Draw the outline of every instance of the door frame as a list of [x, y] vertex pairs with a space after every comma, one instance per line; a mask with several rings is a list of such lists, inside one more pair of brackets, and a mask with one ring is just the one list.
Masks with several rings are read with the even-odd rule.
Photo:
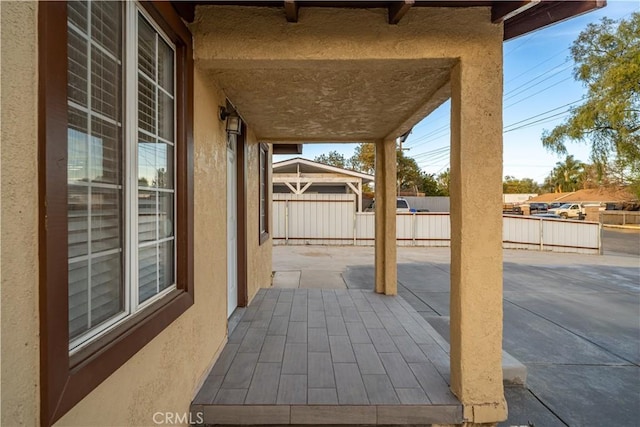
[[248, 303], [247, 272], [247, 226], [246, 197], [247, 192], [246, 165], [246, 136], [247, 128], [243, 121], [241, 128], [241, 133], [238, 135], [236, 145], [236, 188], [237, 229], [236, 233], [237, 239], [237, 268], [237, 307], [246, 307]]

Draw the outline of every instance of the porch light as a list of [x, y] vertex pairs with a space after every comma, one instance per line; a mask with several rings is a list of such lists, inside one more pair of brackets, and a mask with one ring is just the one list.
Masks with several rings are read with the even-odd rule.
[[241, 129], [242, 121], [236, 110], [231, 107], [225, 107], [221, 106], [219, 112], [219, 117], [221, 121], [226, 120], [226, 130], [228, 134], [241, 135]]

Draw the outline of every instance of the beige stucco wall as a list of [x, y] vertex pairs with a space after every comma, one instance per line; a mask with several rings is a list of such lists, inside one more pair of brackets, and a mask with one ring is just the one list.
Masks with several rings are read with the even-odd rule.
[[[226, 251], [222, 242], [226, 242], [226, 155], [224, 123], [216, 119], [219, 105], [224, 105], [225, 94], [197, 70], [195, 74], [194, 139], [194, 198], [195, 304], [58, 421], [56, 425], [152, 425], [154, 412], [186, 413], [197, 388], [226, 340]], [[37, 137], [37, 3], [17, 2], [2, 2], [2, 164], [2, 403], [2, 425], [39, 425], [38, 258]], [[249, 258], [250, 296], [254, 295], [259, 286], [268, 285], [271, 268], [271, 245], [269, 241], [259, 247], [257, 239], [257, 172], [248, 182], [249, 214], [256, 219], [250, 231]], [[253, 143], [248, 148], [250, 170], [257, 171], [257, 144]]]
[[37, 118], [34, 113], [37, 109], [37, 45], [36, 22], [37, 7], [35, 3], [17, 2], [0, 2], [1, 18], [1, 137], [0, 141], [1, 205], [1, 322], [1, 425], [33, 425], [37, 423], [39, 410], [38, 368], [39, 364], [38, 309], [37, 158]]
[[[271, 287], [272, 259], [272, 239], [270, 238], [260, 245], [259, 236], [259, 144], [253, 132], [249, 131], [246, 139], [247, 145], [246, 159], [247, 217], [247, 282], [249, 301], [251, 300], [260, 287]], [[272, 200], [272, 185], [270, 185], [272, 172], [269, 166], [268, 177], [268, 200]], [[268, 217], [271, 222], [272, 216], [272, 203], [268, 202], [269, 212]], [[272, 164], [272, 147], [269, 145], [269, 156], [268, 165]]]

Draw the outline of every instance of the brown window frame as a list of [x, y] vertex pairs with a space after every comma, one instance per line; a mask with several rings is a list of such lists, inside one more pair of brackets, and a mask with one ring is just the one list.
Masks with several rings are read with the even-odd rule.
[[[269, 218], [269, 186], [269, 149], [268, 145], [264, 143], [259, 143], [259, 150], [258, 162], [259, 172], [259, 184], [258, 195], [259, 199], [258, 203], [259, 221], [258, 220], [259, 228], [259, 245], [261, 245], [268, 240], [270, 235]], [[260, 188], [264, 182], [265, 193], [264, 206], [260, 197]], [[263, 212], [264, 210], [264, 229], [261, 228], [260, 221]], [[263, 167], [263, 161], [264, 163], [264, 170]]]
[[39, 104], [38, 108], [39, 180], [39, 248], [40, 270], [39, 305], [40, 319], [41, 425], [49, 426], [67, 412], [189, 308], [194, 302], [193, 241], [193, 59], [191, 34], [168, 1], [141, 2], [143, 7], [176, 45], [176, 115], [177, 129], [176, 152], [176, 248], [177, 252], [176, 281], [177, 288], [150, 306], [126, 319], [114, 329], [70, 357], [69, 348], [67, 246], [67, 129], [68, 125], [67, 100], [67, 2], [40, 1], [38, 7]]

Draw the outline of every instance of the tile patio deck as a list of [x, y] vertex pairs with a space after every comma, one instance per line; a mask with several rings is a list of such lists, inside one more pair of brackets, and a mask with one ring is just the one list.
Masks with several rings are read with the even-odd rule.
[[462, 422], [462, 406], [449, 389], [449, 346], [426, 321], [402, 298], [379, 295], [367, 290], [327, 289], [261, 289], [245, 311], [207, 379], [192, 403], [191, 413], [203, 412], [205, 424], [422, 424], [453, 424]]

